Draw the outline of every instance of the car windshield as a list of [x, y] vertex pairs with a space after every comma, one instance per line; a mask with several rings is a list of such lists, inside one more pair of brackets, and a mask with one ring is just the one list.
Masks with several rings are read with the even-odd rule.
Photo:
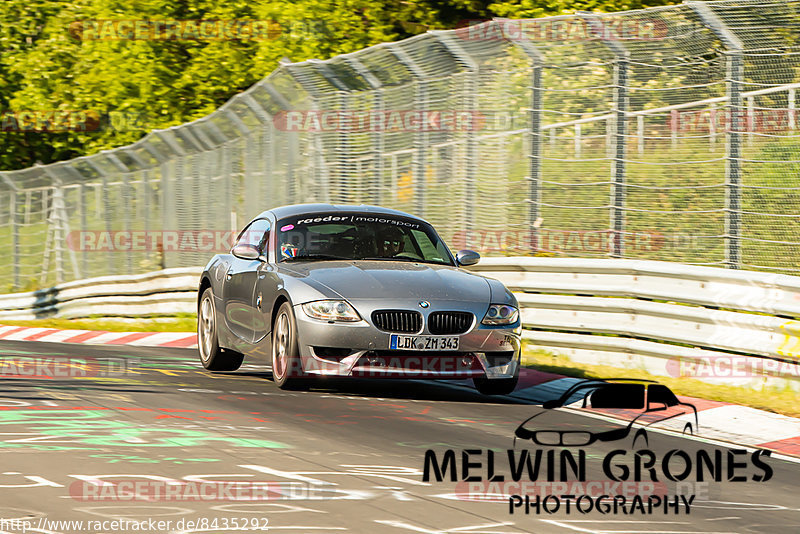
[[431, 226], [418, 220], [382, 214], [337, 212], [295, 216], [278, 221], [277, 254], [279, 261], [355, 260], [399, 261], [453, 265], [452, 255]]

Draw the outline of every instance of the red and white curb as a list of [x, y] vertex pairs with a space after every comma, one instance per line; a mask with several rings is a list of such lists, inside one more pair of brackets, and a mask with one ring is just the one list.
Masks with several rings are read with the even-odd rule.
[[116, 332], [85, 330], [66, 330], [10, 326], [0, 326], [0, 340], [53, 342], [87, 344], [108, 345], [128, 345], [135, 346], [197, 348], [197, 337], [195, 333], [177, 332]]

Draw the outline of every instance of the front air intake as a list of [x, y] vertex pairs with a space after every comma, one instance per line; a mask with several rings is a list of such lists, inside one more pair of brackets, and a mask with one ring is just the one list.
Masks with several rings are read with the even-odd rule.
[[422, 317], [419, 312], [406, 310], [379, 310], [372, 313], [372, 320], [376, 327], [381, 330], [386, 332], [403, 333], [418, 333], [422, 328]]
[[431, 334], [442, 335], [463, 334], [471, 327], [473, 320], [473, 314], [468, 312], [446, 311], [440, 312], [432, 312], [428, 318], [428, 328]]

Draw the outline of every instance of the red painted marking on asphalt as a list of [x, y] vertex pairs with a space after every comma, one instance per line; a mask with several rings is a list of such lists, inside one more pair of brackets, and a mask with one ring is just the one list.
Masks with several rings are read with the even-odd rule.
[[800, 436], [759, 444], [758, 447], [774, 450], [784, 454], [795, 456], [800, 456]]
[[169, 412], [181, 412], [194, 413], [195, 411], [196, 410], [178, 409], [173, 409], [161, 408], [160, 411]]
[[54, 333], [61, 331], [57, 329], [48, 329], [43, 331], [42, 331], [32, 335], [25, 337], [25, 340], [30, 341], [34, 341], [51, 334]]
[[426, 406], [419, 414], [420, 415], [424, 415], [430, 412], [430, 406]]
[[175, 415], [164, 414], [154, 417], [157, 419], [175, 418], [191, 420], [191, 418], [187, 417], [179, 416]]
[[88, 340], [99, 336], [105, 334], [110, 333], [106, 331], [90, 331], [67, 339], [63, 340], [63, 342], [68, 343], [81, 343]]
[[197, 343], [197, 335], [190, 335], [188, 337], [171, 341], [166, 343], [161, 344], [158, 346], [167, 347], [188, 347]]
[[0, 335], [0, 339], [2, 339], [9, 335], [22, 331], [27, 329], [27, 327], [17, 327], [17, 328], [7, 331], [1, 334]]
[[105, 343], [106, 344], [116, 345], [125, 344], [153, 335], [153, 333], [143, 332], [134, 333], [115, 339], [110, 340]]
[[537, 370], [524, 368], [520, 372], [519, 382], [516, 389], [518, 390], [523, 389], [559, 379], [566, 378], [566, 376], [558, 374], [540, 371]]
[[154, 411], [154, 410], [146, 408], [134, 407], [115, 407], [113, 408], [117, 410], [128, 411]]

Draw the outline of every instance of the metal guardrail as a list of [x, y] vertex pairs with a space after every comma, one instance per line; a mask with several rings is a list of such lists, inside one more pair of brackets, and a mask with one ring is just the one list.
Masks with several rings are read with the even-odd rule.
[[51, 317], [66, 318], [86, 317], [91, 315], [114, 316], [137, 316], [196, 312], [196, 294], [202, 267], [167, 269], [133, 276], [107, 276], [67, 282], [47, 289], [32, 292], [0, 295], [0, 320], [5, 319], [25, 320]]
[[761, 387], [800, 389], [800, 319], [800, 277], [648, 261], [563, 258], [518, 258], [486, 258], [472, 270], [501, 281], [516, 294], [520, 304], [525, 338], [534, 346], [570, 356], [575, 361], [629, 368], [641, 368], [653, 374], [669, 376], [688, 376], [706, 381]]
[[[730, 376], [702, 377], [698, 379], [721, 378], [751, 386], [788, 387], [800, 391], [800, 277], [649, 261], [602, 259], [511, 257], [486, 259], [469, 270], [501, 280], [519, 298], [525, 338], [533, 345], [589, 363], [642, 368], [654, 374], [681, 375], [688, 364], [718, 366], [719, 360], [752, 370], [740, 377], [732, 370]], [[83, 317], [95, 314], [134, 316], [194, 312], [200, 268], [168, 269], [136, 276], [95, 278], [62, 284], [46, 290], [0, 296], [0, 319], [24, 319], [44, 317]]]

